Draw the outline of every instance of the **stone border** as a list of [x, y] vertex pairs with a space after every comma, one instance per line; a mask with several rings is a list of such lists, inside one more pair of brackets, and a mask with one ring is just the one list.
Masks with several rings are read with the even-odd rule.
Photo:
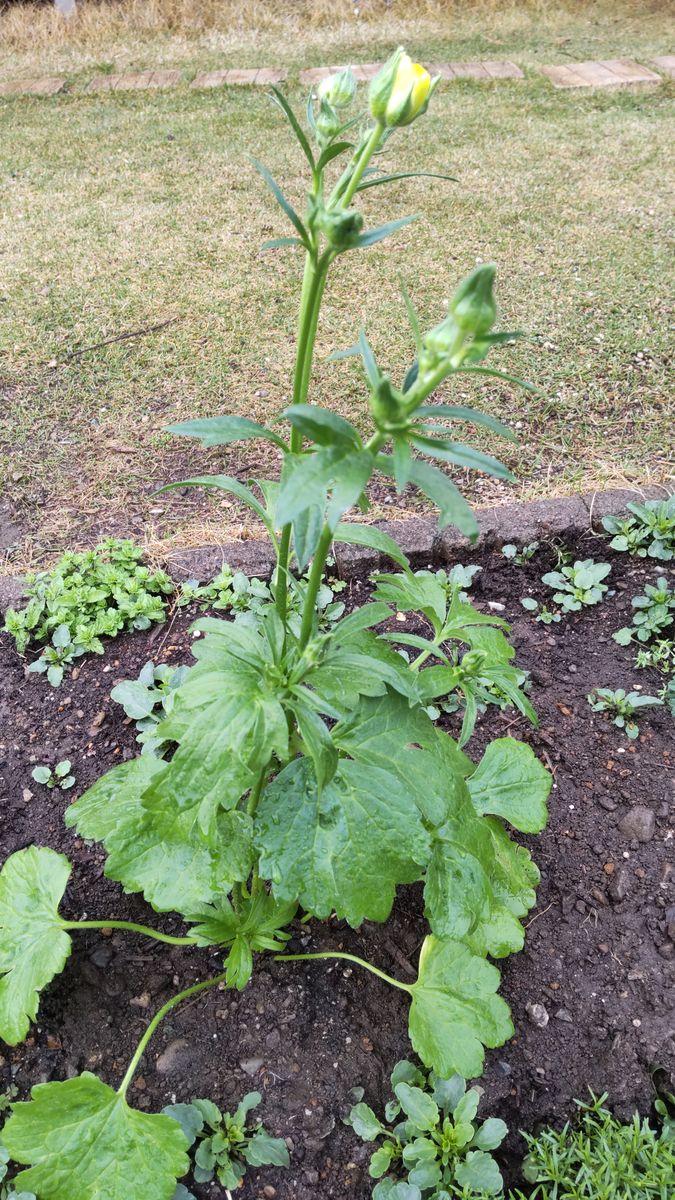
[[[550, 65], [533, 68], [556, 88], [607, 87], [656, 84], [661, 82], [661, 75], [631, 59], [610, 59], [571, 64]], [[180, 69], [150, 69], [142, 72], [94, 76], [81, 90], [85, 94], [113, 91], [154, 89], [179, 86], [185, 80]], [[193, 89], [201, 90], [224, 86], [266, 86], [285, 82], [296, 72], [278, 68], [261, 66], [254, 68], [233, 68], [215, 69], [198, 74], [189, 85]], [[524, 71], [512, 60], [436, 63], [428, 69], [446, 81], [466, 79], [487, 83], [505, 80], [524, 81]], [[45, 77], [36, 79], [0, 81], [0, 96], [50, 96], [67, 91], [67, 80], [63, 77]], [[336, 65], [302, 69], [297, 76], [301, 84], [312, 86], [342, 67]], [[353, 64], [354, 75], [359, 82], [370, 81], [384, 64], [379, 63]], [[675, 55], [663, 55], [653, 58], [651, 63], [667, 76], [675, 77]]]
[[[670, 494], [666, 486], [630, 489], [616, 489], [548, 500], [538, 500], [476, 510], [479, 532], [478, 547], [487, 548], [515, 541], [523, 544], [536, 539], [567, 534], [579, 535], [598, 530], [602, 517], [623, 511], [628, 502], [638, 499], [662, 499]], [[173, 552], [167, 555], [165, 566], [177, 578], [195, 578], [202, 582], [212, 578], [224, 563], [251, 576], [269, 580], [274, 566], [274, 554], [266, 541], [248, 540]], [[400, 520], [374, 522], [375, 526], [393, 537], [407, 556], [414, 569], [444, 565], [455, 561], [458, 550], [468, 548], [469, 540], [451, 526], [439, 532], [435, 518], [410, 517]], [[367, 547], [340, 544], [334, 547], [338, 577], [348, 582], [391, 563], [386, 557]]]
[[[613, 489], [545, 500], [527, 501], [475, 510], [480, 532], [476, 549], [500, 546], [509, 541], [525, 544], [529, 541], [567, 534], [578, 536], [599, 530], [602, 517], [622, 512], [628, 503], [637, 499], [664, 499], [673, 494], [666, 485], [629, 489]], [[165, 567], [176, 580], [195, 579], [202, 583], [211, 579], [225, 563], [249, 576], [269, 580], [276, 561], [271, 547], [266, 540], [251, 539], [169, 552], [164, 561]], [[454, 562], [458, 551], [470, 547], [468, 539], [451, 526], [439, 532], [435, 517], [412, 517], [407, 519], [374, 522], [375, 527], [392, 536], [408, 558], [412, 568], [441, 567]], [[391, 564], [390, 560], [370, 548], [341, 544], [334, 547], [338, 578], [348, 582]], [[0, 577], [0, 612], [22, 600], [24, 579], [18, 576]]]

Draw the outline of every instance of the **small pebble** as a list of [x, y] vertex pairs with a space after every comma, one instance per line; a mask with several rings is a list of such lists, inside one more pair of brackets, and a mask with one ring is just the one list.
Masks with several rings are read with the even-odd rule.
[[528, 1003], [525, 1007], [532, 1024], [540, 1028], [545, 1028], [549, 1022], [549, 1015], [544, 1005], [537, 1003]]

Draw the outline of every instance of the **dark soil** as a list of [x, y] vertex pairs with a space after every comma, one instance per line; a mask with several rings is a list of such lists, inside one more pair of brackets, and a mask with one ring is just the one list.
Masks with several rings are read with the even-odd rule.
[[[610, 634], [628, 621], [631, 597], [663, 571], [663, 565], [631, 561], [590, 540], [578, 553], [612, 561], [611, 594], [601, 605], [546, 628], [524, 612], [518, 600], [529, 593], [547, 598], [539, 577], [553, 565], [549, 549], [520, 569], [494, 552], [466, 553], [462, 560], [484, 566], [471, 592], [482, 608], [491, 601], [512, 624], [518, 664], [532, 672], [532, 696], [542, 723], [535, 731], [511, 709], [482, 717], [470, 748], [475, 759], [490, 738], [508, 733], [528, 741], [555, 775], [548, 829], [527, 841], [543, 873], [536, 907], [529, 920], [525, 951], [503, 964], [503, 993], [513, 1009], [516, 1035], [510, 1045], [488, 1053], [482, 1113], [503, 1116], [513, 1131], [506, 1156], [523, 1152], [517, 1130], [566, 1119], [588, 1087], [608, 1092], [617, 1113], [648, 1112], [654, 1097], [651, 1068], [675, 1072], [674, 1009], [675, 955], [673, 897], [673, 722], [664, 709], [643, 717], [641, 739], [633, 744], [585, 702], [592, 685], [658, 690], [658, 675], [633, 669], [631, 649], [616, 646]], [[244, 1187], [241, 1197], [360, 1200], [370, 1196], [366, 1148], [342, 1122], [352, 1086], [363, 1085], [369, 1102], [379, 1109], [388, 1093], [388, 1075], [395, 1061], [409, 1053], [405, 996], [365, 973], [341, 963], [281, 964], [264, 959], [244, 994], [213, 991], [171, 1014], [153, 1041], [129, 1094], [133, 1104], [154, 1112], [169, 1102], [207, 1095], [226, 1107], [254, 1087], [264, 1094], [261, 1112], [269, 1131], [287, 1137], [293, 1153], [290, 1171], [261, 1170]], [[75, 863], [65, 909], [74, 917], [135, 919], [179, 932], [179, 921], [154, 915], [142, 900], [103, 878], [104, 853], [63, 827], [63, 808], [107, 769], [135, 753], [135, 730], [108, 696], [115, 681], [136, 675], [145, 660], [188, 661], [190, 615], [182, 611], [170, 625], [117, 639], [103, 659], [89, 658], [57, 691], [25, 671], [7, 636], [0, 639], [0, 812], [0, 858], [33, 843], [59, 848]], [[163, 946], [129, 935], [76, 934], [73, 957], [43, 998], [39, 1022], [25, 1044], [0, 1055], [0, 1090], [14, 1083], [23, 1097], [36, 1082], [67, 1077], [89, 1068], [116, 1085], [150, 1016], [170, 995], [219, 969], [217, 953]], [[337, 920], [296, 928], [291, 949], [344, 949], [368, 958], [391, 974], [410, 979], [425, 930], [418, 888], [402, 889], [389, 923], [353, 931]], [[70, 793], [50, 792], [31, 781], [32, 765], [70, 757], [77, 783]], [[633, 840], [621, 823], [634, 808], [642, 808], [643, 841]], [[527, 1012], [532, 1004], [542, 1005], [549, 1020], [542, 1028]], [[352, 584], [349, 602], [361, 603], [368, 585]], [[200, 1195], [225, 1199], [223, 1189], [212, 1186]]]

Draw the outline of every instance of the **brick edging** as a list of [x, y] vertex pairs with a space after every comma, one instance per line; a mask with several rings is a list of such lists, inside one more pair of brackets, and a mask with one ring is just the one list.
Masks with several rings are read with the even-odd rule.
[[[578, 535], [598, 530], [602, 517], [623, 511], [630, 500], [666, 499], [673, 492], [666, 485], [629, 489], [612, 489], [546, 500], [534, 500], [475, 510], [480, 532], [476, 549], [502, 545], [509, 540], [521, 544], [551, 536]], [[193, 578], [202, 583], [212, 578], [224, 563], [252, 577], [270, 579], [274, 566], [274, 554], [267, 540], [251, 539], [169, 552], [164, 561], [167, 569], [177, 581]], [[439, 532], [435, 517], [413, 517], [407, 519], [374, 522], [375, 526], [395, 539], [415, 569], [444, 566], [455, 561], [458, 550], [470, 546], [468, 539], [451, 526]], [[350, 581], [392, 563], [387, 558], [366, 547], [342, 544], [335, 547], [337, 575], [343, 580]], [[22, 600], [24, 580], [21, 576], [0, 577], [0, 612]]]

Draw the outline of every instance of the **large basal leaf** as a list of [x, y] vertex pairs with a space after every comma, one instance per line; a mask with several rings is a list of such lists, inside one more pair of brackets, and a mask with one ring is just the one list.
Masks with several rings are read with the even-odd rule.
[[531, 833], [538, 832], [545, 827], [548, 815], [546, 802], [552, 785], [551, 775], [542, 765], [528, 745], [510, 738], [500, 738], [490, 743], [479, 765], [468, 781], [469, 793], [478, 812], [499, 815], [521, 832]]
[[514, 1033], [508, 1005], [496, 993], [500, 979], [499, 970], [476, 955], [460, 942], [431, 935], [425, 939], [420, 955], [418, 980], [411, 988], [412, 1002], [409, 1017], [409, 1033], [414, 1049], [425, 1065], [444, 1078], [456, 1073], [468, 1078], [479, 1076], [482, 1071], [485, 1047], [496, 1047], [508, 1040]]
[[493, 855], [492, 840], [484, 820], [476, 814], [463, 785], [464, 797], [455, 794], [452, 814], [435, 833], [432, 856], [427, 869], [424, 894], [427, 914], [433, 932], [444, 937], [461, 938], [489, 915], [493, 900], [491, 873]]
[[0, 872], [0, 1039], [13, 1046], [24, 1039], [37, 1013], [40, 992], [63, 968], [71, 950], [71, 940], [67, 932], [61, 928], [58, 908], [71, 872], [70, 862], [63, 856], [48, 848], [33, 846], [15, 853], [8, 858]]
[[417, 680], [405, 661], [384, 641], [368, 630], [355, 630], [353, 626], [343, 641], [343, 625], [335, 630], [324, 661], [307, 677], [306, 683], [316, 692], [318, 697], [328, 703], [330, 709], [346, 714], [353, 712], [362, 696], [382, 696], [389, 687], [413, 701], [418, 699]]
[[463, 939], [475, 953], [500, 958], [521, 950], [524, 943], [524, 929], [520, 919], [534, 906], [540, 874], [527, 849], [511, 840], [499, 817], [484, 817], [481, 822], [489, 832], [492, 844], [491, 864], [489, 873], [492, 895], [489, 912], [478, 920], [470, 932]]
[[326, 918], [333, 910], [355, 927], [365, 919], [384, 921], [390, 913], [397, 884], [416, 880], [429, 854], [429, 840], [416, 805], [398, 779], [381, 768], [344, 760], [330, 783], [319, 792], [311, 761], [300, 758], [285, 768], [264, 793], [258, 809], [257, 835], [261, 876], [272, 879], [274, 894], [281, 899], [298, 899], [305, 910]]
[[188, 1141], [178, 1123], [169, 1116], [143, 1113], [129, 1107], [124, 1098], [91, 1074], [86, 1072], [67, 1081], [42, 1084], [32, 1088], [32, 1101], [15, 1104], [3, 1131], [3, 1139], [13, 1160], [31, 1166], [17, 1176], [16, 1185], [34, 1190], [41, 1200], [151, 1200], [172, 1200], [177, 1180], [189, 1170]]

